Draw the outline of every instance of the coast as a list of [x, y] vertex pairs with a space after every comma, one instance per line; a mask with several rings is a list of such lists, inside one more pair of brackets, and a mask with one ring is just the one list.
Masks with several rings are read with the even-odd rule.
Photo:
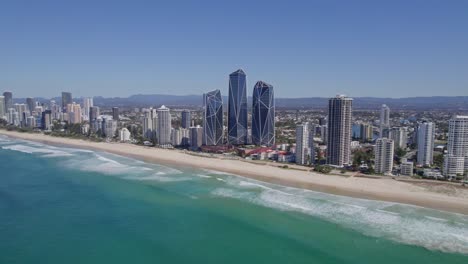
[[271, 183], [339, 195], [352, 197], [408, 204], [445, 211], [453, 212], [468, 215], [468, 188], [456, 187], [456, 193], [440, 191], [446, 187], [455, 188], [453, 184], [447, 183], [436, 184], [441, 188], [436, 188], [428, 183], [418, 184], [400, 181], [389, 178], [376, 178], [348, 177], [333, 175], [325, 175], [303, 170], [285, 169], [265, 163], [259, 164], [238, 160], [203, 157], [186, 153], [180, 150], [172, 150], [147, 147], [121, 143], [114, 143], [94, 142], [75, 139], [54, 137], [41, 134], [23, 133], [11, 131], [0, 130], [1, 135], [53, 145], [74, 147], [106, 152], [134, 158], [149, 162], [180, 166], [191, 168], [200, 168], [220, 171]]

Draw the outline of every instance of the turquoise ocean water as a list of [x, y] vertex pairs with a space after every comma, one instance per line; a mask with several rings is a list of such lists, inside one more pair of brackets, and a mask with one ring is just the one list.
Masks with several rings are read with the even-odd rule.
[[49, 146], [0, 136], [0, 263], [274, 263], [425, 263], [468, 263], [468, 216], [443, 212], [406, 205], [350, 198], [273, 185], [215, 171], [180, 168], [147, 163], [106, 153]]

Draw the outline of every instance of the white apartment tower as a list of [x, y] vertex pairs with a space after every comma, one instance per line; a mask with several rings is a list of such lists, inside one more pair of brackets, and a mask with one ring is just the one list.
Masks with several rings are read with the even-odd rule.
[[376, 173], [387, 174], [391, 174], [393, 166], [394, 147], [394, 143], [393, 140], [385, 138], [380, 138], [376, 140], [376, 144], [374, 149], [375, 155], [375, 171]]
[[454, 116], [449, 122], [449, 131], [448, 138], [447, 153], [444, 157], [444, 167], [443, 172], [444, 176], [452, 178], [457, 176], [464, 175], [468, 172], [468, 116]]
[[350, 164], [350, 155], [351, 151], [350, 146], [352, 130], [352, 105], [353, 99], [342, 95], [338, 95], [334, 98], [329, 99], [328, 115], [327, 152], [327, 164], [339, 166], [342, 166]]
[[158, 144], [161, 146], [171, 145], [171, 116], [169, 108], [168, 108], [164, 105], [157, 109], [158, 122], [157, 120], [157, 126]]
[[431, 122], [426, 122], [418, 125], [418, 134], [417, 149], [418, 147], [417, 156], [417, 164], [420, 166], [429, 166], [433, 164], [433, 152], [434, 146], [435, 128], [435, 124]]
[[305, 124], [300, 124], [296, 126], [296, 154], [295, 152], [296, 159], [296, 163], [302, 165], [308, 164], [310, 158], [309, 139], [309, 124], [307, 123], [303, 123]]
[[388, 132], [390, 125], [390, 108], [385, 104], [383, 104], [381, 108], [380, 119], [380, 137], [388, 137]]

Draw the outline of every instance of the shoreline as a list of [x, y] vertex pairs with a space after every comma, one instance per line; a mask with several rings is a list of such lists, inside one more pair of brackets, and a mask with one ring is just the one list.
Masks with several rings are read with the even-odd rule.
[[468, 188], [461, 190], [465, 194], [458, 197], [444, 193], [434, 191], [411, 183], [385, 178], [378, 179], [355, 177], [348, 177], [320, 174], [313, 172], [280, 168], [266, 164], [256, 164], [239, 160], [202, 157], [188, 154], [183, 151], [153, 148], [123, 143], [116, 143], [94, 142], [77, 139], [53, 137], [42, 134], [24, 133], [12, 131], [0, 130], [0, 135], [57, 146], [63, 146], [107, 152], [142, 160], [146, 162], [187, 167], [188, 168], [206, 169], [219, 171], [233, 174], [265, 182], [286, 186], [350, 197], [391, 202], [414, 205], [444, 211], [468, 215]]

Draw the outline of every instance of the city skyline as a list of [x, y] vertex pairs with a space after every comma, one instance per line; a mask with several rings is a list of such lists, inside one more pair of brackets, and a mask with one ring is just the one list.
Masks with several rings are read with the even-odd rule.
[[[3, 4], [0, 13], [0, 29], [8, 41], [2, 43], [0, 69], [4, 73], [0, 79], [0, 90], [14, 90], [17, 97], [40, 96], [51, 97], [62, 91], [70, 91], [78, 98], [92, 95], [125, 97], [135, 93], [146, 94], [200, 94], [207, 90], [221, 89], [221, 94], [228, 94], [225, 73], [241, 67], [248, 72], [252, 83], [261, 80], [269, 80], [277, 89], [277, 98], [298, 97], [329, 97], [343, 93], [353, 97], [404, 97], [422, 95], [441, 95], [460, 96], [467, 95], [468, 79], [465, 73], [468, 66], [468, 54], [465, 48], [468, 44], [466, 2], [412, 2], [394, 1], [390, 3], [361, 2], [311, 2], [299, 1], [286, 5], [261, 1], [233, 6], [225, 3], [209, 1], [179, 5], [172, 3], [122, 3], [111, 5], [83, 2], [66, 5], [56, 0], [25, 5], [14, 2]], [[258, 22], [255, 15], [262, 11], [270, 14], [276, 19]], [[256, 43], [251, 39], [262, 39], [262, 46]], [[100, 10], [106, 10], [106, 16], [102, 16]]]

